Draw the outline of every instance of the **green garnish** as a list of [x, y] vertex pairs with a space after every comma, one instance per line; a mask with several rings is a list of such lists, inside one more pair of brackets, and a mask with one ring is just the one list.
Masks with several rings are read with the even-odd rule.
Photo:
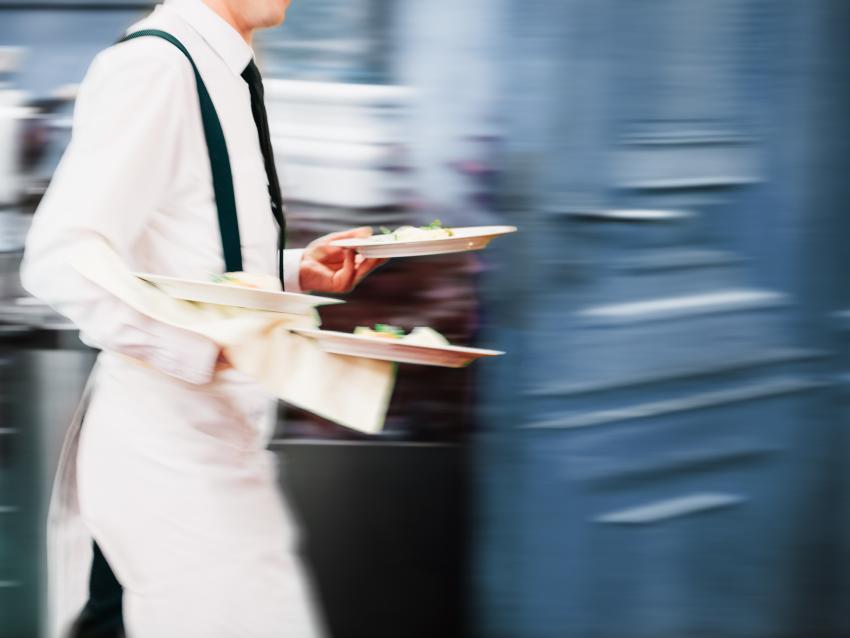
[[438, 218], [432, 221], [431, 223], [426, 226], [419, 227], [424, 230], [445, 230], [449, 237], [454, 235], [451, 229], [445, 228], [442, 224], [441, 220]]
[[[395, 230], [395, 231], [385, 226], [380, 226], [379, 230], [382, 236], [391, 238], [391, 240], [398, 240], [402, 238], [398, 231], [400, 230], [406, 233], [406, 232], [413, 227], [407, 226], [403, 226]], [[453, 231], [451, 229], [443, 227], [441, 220], [439, 218], [433, 220], [429, 225], [416, 227], [420, 230], [432, 231], [433, 230], [441, 230], [445, 231], [446, 235], [450, 237], [454, 235]]]
[[221, 283], [232, 282], [236, 279], [226, 274], [212, 274], [211, 277], [211, 281], [215, 283]]
[[375, 332], [387, 333], [392, 334], [399, 336], [404, 336], [405, 334], [404, 330], [400, 327], [386, 324], [375, 324], [374, 329]]

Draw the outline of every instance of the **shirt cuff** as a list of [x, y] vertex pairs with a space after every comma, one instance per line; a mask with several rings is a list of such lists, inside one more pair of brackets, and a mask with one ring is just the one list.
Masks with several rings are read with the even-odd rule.
[[302, 292], [300, 285], [300, 267], [304, 249], [286, 249], [283, 251], [284, 289], [287, 292]]

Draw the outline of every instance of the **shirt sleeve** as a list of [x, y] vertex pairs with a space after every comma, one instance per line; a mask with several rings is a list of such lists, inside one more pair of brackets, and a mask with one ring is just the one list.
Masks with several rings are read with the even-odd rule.
[[304, 249], [285, 249], [283, 253], [284, 281], [284, 290], [288, 292], [302, 292], [300, 285], [300, 265]]
[[185, 57], [168, 43], [154, 38], [142, 38], [109, 48], [97, 56], [82, 83], [75, 108], [71, 140], [34, 217], [26, 243], [21, 272], [23, 287], [77, 324], [85, 343], [105, 350], [118, 352], [141, 360], [172, 376], [200, 385], [212, 379], [220, 349], [211, 339], [147, 318], [78, 274], [68, 262], [79, 242], [98, 235], [129, 263], [133, 248], [151, 214], [168, 193], [170, 177], [179, 161], [180, 130], [191, 108], [198, 109], [193, 72]]

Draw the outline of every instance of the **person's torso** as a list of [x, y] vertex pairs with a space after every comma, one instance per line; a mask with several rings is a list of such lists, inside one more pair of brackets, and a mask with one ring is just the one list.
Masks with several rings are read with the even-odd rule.
[[[126, 258], [133, 270], [186, 278], [204, 280], [224, 269], [223, 252], [209, 158], [195, 85], [175, 98], [175, 107], [188, 110], [176, 147], [175, 168], [169, 188], [158, 197], [159, 203]], [[236, 74], [193, 26], [169, 5], [157, 5], [152, 13], [129, 28], [127, 34], [144, 29], [158, 29], [174, 35], [191, 54], [214, 104], [225, 137], [233, 178], [244, 271], [277, 275], [277, 226], [271, 211], [265, 168], [251, 109], [249, 87], [240, 75]], [[171, 394], [160, 393], [160, 400], [179, 406], [178, 396], [200, 407], [224, 399], [231, 407], [230, 413], [220, 415], [223, 425], [237, 416], [257, 426], [259, 417], [268, 411], [270, 397], [265, 390], [236, 370], [218, 373], [213, 384], [197, 388], [182, 382], [164, 377], [162, 373], [118, 355], [101, 353], [102, 364], [96, 389], [99, 394], [127, 382], [137, 386], [140, 395], [155, 387], [168, 387]], [[174, 63], [190, 65], [188, 60], [170, 43], [157, 37], [147, 37], [114, 46], [165, 47], [174, 50]], [[192, 419], [193, 415], [175, 407], [174, 419]], [[101, 54], [103, 64], [111, 62], [108, 50]], [[109, 381], [104, 376], [105, 370], [109, 370]]]
[[[172, 34], [183, 43], [192, 56], [212, 99], [224, 133], [231, 167], [245, 271], [276, 274], [277, 227], [271, 212], [265, 168], [251, 109], [249, 88], [245, 81], [231, 70], [220, 56], [180, 14], [167, 4], [158, 6], [151, 14], [128, 29], [128, 33], [143, 29], [159, 29]], [[196, 98], [191, 104], [176, 104], [174, 108], [187, 108], [192, 111], [181, 131], [172, 183], [142, 233], [129, 258], [134, 269], [179, 277], [203, 279], [223, 270], [223, 256], [209, 159], [198, 102]], [[168, 42], [150, 36], [157, 46], [172, 47]], [[185, 58], [178, 63], [189, 64]]]

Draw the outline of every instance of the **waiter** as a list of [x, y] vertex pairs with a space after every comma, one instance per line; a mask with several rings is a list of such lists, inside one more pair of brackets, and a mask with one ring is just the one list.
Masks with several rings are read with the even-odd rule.
[[52, 609], [54, 633], [66, 634], [73, 624], [77, 635], [120, 635], [122, 622], [130, 638], [312, 638], [322, 634], [306, 580], [294, 552], [296, 529], [278, 490], [273, 456], [265, 449], [273, 424], [269, 396], [256, 384], [230, 367], [219, 346], [205, 337], [148, 319], [77, 274], [68, 262], [78, 243], [94, 236], [105, 239], [133, 270], [203, 280], [212, 274], [236, 269], [280, 276], [287, 291], [345, 292], [380, 263], [328, 245], [335, 238], [370, 235], [368, 227], [324, 236], [301, 250], [282, 250], [283, 207], [270, 144], [260, 76], [250, 42], [255, 29], [281, 24], [291, 0], [167, 0], [127, 32], [133, 36], [99, 53], [79, 89], [71, 141], [36, 214], [28, 240], [22, 272], [24, 287], [78, 324], [84, 342], [101, 349], [84, 404], [66, 443], [74, 505], [95, 549], [80, 570], [72, 570], [53, 586], [65, 608]]

